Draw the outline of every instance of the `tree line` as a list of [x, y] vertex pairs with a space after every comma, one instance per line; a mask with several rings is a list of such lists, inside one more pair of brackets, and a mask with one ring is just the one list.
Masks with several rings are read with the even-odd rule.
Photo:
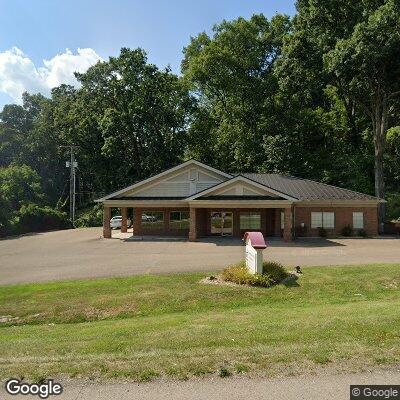
[[184, 49], [180, 76], [149, 63], [144, 50], [123, 48], [118, 56], [94, 65], [85, 73], [76, 75], [80, 84], [79, 88], [63, 85], [53, 89], [49, 99], [39, 94], [24, 93], [22, 105], [7, 104], [0, 114], [0, 230], [3, 234], [18, 230], [31, 230], [47, 217], [46, 225], [67, 223], [64, 211], [68, 208], [69, 170], [64, 166], [68, 157], [62, 145], [77, 145], [76, 158], [79, 164], [77, 192], [82, 224], [98, 223], [101, 212], [93, 208], [92, 199], [163, 171], [191, 157], [229, 172], [273, 172], [303, 177], [375, 195], [388, 200], [386, 219], [400, 218], [400, 4], [394, 0], [297, 0], [294, 18], [278, 14], [269, 20], [261, 14], [216, 24], [210, 35], [203, 32], [192, 38]]

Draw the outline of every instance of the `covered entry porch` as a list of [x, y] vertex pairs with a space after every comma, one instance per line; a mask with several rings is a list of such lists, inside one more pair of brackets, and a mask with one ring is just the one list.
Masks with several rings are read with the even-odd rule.
[[248, 201], [243, 204], [235, 204], [226, 201], [210, 204], [200, 204], [200, 201], [183, 208], [181, 203], [175, 206], [171, 205], [160, 206], [149, 202], [145, 204], [104, 204], [103, 225], [103, 238], [111, 238], [112, 234], [110, 223], [113, 208], [117, 208], [122, 217], [121, 226], [121, 233], [127, 232], [127, 220], [132, 218], [133, 236], [169, 236], [174, 237], [179, 236], [186, 237], [191, 241], [195, 241], [200, 238], [209, 236], [232, 237], [242, 238], [246, 231], [260, 231], [266, 236], [282, 237], [286, 241], [293, 240], [294, 205], [290, 204], [276, 204], [277, 201], [272, 201], [268, 204], [261, 204], [249, 205]]

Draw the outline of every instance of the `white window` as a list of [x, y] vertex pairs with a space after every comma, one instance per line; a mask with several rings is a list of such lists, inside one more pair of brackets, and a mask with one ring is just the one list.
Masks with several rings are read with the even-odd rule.
[[173, 230], [189, 229], [190, 221], [190, 217], [189, 212], [181, 212], [179, 211], [175, 212], [175, 211], [170, 213], [170, 229]]
[[261, 229], [261, 217], [260, 213], [248, 212], [241, 212], [240, 215], [240, 229], [242, 230], [244, 229], [257, 230]]
[[358, 229], [363, 229], [364, 227], [364, 217], [363, 212], [353, 212], [353, 228]]
[[330, 229], [334, 228], [334, 221], [335, 217], [334, 212], [312, 212], [311, 215], [311, 228], [326, 228]]
[[312, 212], [311, 215], [311, 228], [318, 228], [322, 227], [322, 212]]
[[323, 224], [323, 228], [329, 228], [333, 229], [335, 225], [335, 216], [334, 212], [323, 212], [322, 214]]

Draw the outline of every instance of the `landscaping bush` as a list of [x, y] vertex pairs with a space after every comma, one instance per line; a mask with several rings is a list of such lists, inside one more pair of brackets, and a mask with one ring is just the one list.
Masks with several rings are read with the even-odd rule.
[[242, 262], [233, 265], [223, 270], [220, 276], [225, 281], [233, 282], [237, 284], [266, 287], [269, 287], [279, 283], [287, 276], [287, 273], [282, 265], [276, 262], [263, 262], [263, 274], [252, 274], [247, 267], [244, 260]]
[[21, 207], [16, 218], [15, 225], [16, 233], [38, 232], [43, 231], [59, 229], [66, 229], [71, 226], [66, 214], [47, 206], [41, 207], [35, 204], [29, 204]]
[[365, 238], [369, 236], [368, 235], [367, 233], [364, 229], [360, 229], [359, 231], [358, 229], [358, 235]]
[[271, 278], [275, 284], [279, 283], [284, 279], [286, 278], [288, 274], [283, 265], [277, 262], [272, 261], [266, 262], [268, 261], [264, 261], [263, 266], [263, 275], [267, 275], [271, 277]]
[[342, 231], [341, 232], [343, 236], [344, 236], [348, 237], [353, 236], [353, 228], [351, 226], [347, 225], [342, 229]]
[[98, 204], [93, 207], [80, 214], [78, 218], [75, 221], [75, 226], [78, 227], [93, 227], [102, 226], [103, 220], [103, 209], [102, 204]]
[[320, 227], [319, 229], [318, 227], [318, 233], [320, 237], [325, 238], [327, 237], [327, 232], [324, 228]]
[[253, 276], [248, 269], [244, 260], [241, 263], [235, 264], [224, 269], [221, 274], [221, 277], [223, 280], [233, 282], [239, 284], [251, 284]]

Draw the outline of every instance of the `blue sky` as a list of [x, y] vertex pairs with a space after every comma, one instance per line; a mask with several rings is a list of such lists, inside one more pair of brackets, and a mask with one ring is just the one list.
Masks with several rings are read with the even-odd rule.
[[[149, 61], [163, 67], [170, 65], [174, 72], [179, 73], [183, 47], [188, 44], [190, 37], [204, 30], [210, 32], [213, 25], [224, 19], [233, 19], [239, 16], [249, 17], [255, 13], [262, 13], [269, 18], [276, 13], [295, 14], [294, 0], [199, 0], [195, 1], [185, 0], [149, 0], [145, 1], [101, 0], [0, 0], [0, 111], [5, 103], [18, 102], [22, 89], [45, 92], [53, 85], [61, 83], [73, 83], [72, 69], [77, 68], [83, 70], [100, 58], [105, 59], [112, 55], [117, 55], [121, 47], [142, 47], [148, 53]], [[78, 54], [78, 48], [87, 50]], [[46, 66], [42, 60], [49, 60]]]

